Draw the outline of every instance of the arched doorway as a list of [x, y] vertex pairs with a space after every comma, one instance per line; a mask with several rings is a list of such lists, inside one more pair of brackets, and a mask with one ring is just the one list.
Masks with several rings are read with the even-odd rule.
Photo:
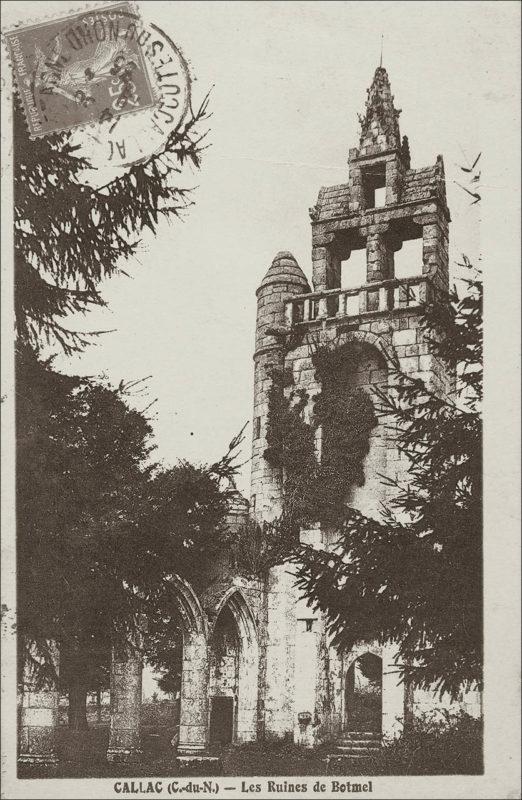
[[239, 637], [234, 618], [229, 607], [225, 606], [219, 615], [212, 634], [209, 658], [210, 664], [210, 684], [209, 688], [210, 702], [210, 744], [229, 744], [236, 739], [237, 712], [237, 705], [239, 685], [239, 652], [240, 648]]
[[228, 744], [232, 742], [246, 742], [255, 740], [257, 733], [258, 663], [258, 650], [256, 628], [251, 612], [243, 595], [239, 590], [231, 589], [223, 597], [217, 608], [217, 615], [210, 641], [209, 658], [210, 740], [211, 744]]
[[148, 618], [146, 633], [144, 637], [144, 652], [142, 678], [141, 723], [142, 745], [145, 757], [152, 757], [159, 753], [166, 755], [171, 752], [172, 746], [177, 744], [179, 737], [181, 686], [183, 663], [183, 643], [184, 635], [183, 622], [176, 603], [173, 602], [170, 612]]
[[[206, 619], [196, 594], [190, 585], [178, 576], [172, 576], [169, 582], [172, 589], [173, 612], [171, 621], [175, 629], [181, 628], [182, 644], [174, 661], [170, 676], [179, 695], [179, 734], [171, 740], [177, 747], [178, 754], [202, 753], [206, 748], [208, 740], [208, 657], [207, 646], [208, 632]], [[142, 654], [133, 649], [123, 650], [114, 648], [111, 669], [111, 719], [109, 744], [107, 755], [108, 761], [117, 762], [134, 760], [142, 755], [140, 731], [142, 695]], [[176, 720], [174, 716], [169, 724], [175, 728]]]
[[382, 733], [382, 689], [383, 663], [380, 657], [370, 652], [366, 652], [353, 661], [346, 674], [345, 683], [345, 705], [344, 724], [345, 730], [352, 731]]

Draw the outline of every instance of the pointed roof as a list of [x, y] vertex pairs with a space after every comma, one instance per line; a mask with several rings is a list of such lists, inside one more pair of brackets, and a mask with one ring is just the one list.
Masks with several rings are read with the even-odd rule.
[[281, 251], [276, 254], [273, 260], [259, 287], [258, 291], [263, 287], [273, 284], [279, 284], [284, 283], [293, 284], [298, 287], [304, 292], [310, 292], [309, 283], [304, 273], [298, 264], [293, 254], [287, 251]]
[[364, 116], [358, 116], [361, 124], [360, 145], [359, 154], [364, 155], [374, 154], [388, 150], [400, 148], [401, 143], [398, 119], [401, 111], [395, 108], [388, 75], [384, 67], [379, 66], [375, 71], [372, 83], [367, 92], [366, 108]]

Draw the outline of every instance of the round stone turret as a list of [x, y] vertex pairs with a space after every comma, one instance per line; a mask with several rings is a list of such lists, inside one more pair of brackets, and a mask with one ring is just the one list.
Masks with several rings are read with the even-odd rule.
[[299, 288], [301, 292], [310, 290], [307, 279], [292, 253], [285, 251], [280, 251], [275, 256], [256, 293], [258, 296], [264, 286], [283, 283], [292, 284]]
[[287, 251], [281, 251], [275, 256], [256, 293], [258, 300], [256, 331], [256, 353], [261, 348], [273, 346], [277, 346], [277, 339], [267, 332], [285, 325], [285, 303], [290, 297], [311, 291], [308, 280], [292, 254]]
[[282, 496], [282, 479], [281, 470], [271, 467], [265, 458], [268, 405], [268, 397], [272, 381], [273, 369], [283, 369], [285, 356], [285, 302], [294, 296], [311, 291], [308, 281], [293, 255], [285, 250], [277, 254], [256, 292], [257, 299], [256, 346], [255, 353], [253, 435], [251, 489], [251, 509], [257, 517], [267, 520], [279, 515]]

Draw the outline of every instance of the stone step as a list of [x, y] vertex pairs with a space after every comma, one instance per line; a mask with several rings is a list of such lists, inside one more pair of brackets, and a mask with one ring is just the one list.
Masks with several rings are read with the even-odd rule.
[[211, 756], [204, 754], [198, 755], [181, 755], [176, 757], [179, 773], [181, 775], [207, 776], [222, 775], [223, 769], [222, 763], [220, 757]]
[[343, 731], [340, 738], [353, 739], [351, 738], [360, 739], [376, 739], [380, 740], [382, 735], [378, 732], [364, 731]]
[[356, 748], [364, 747], [362, 748], [381, 749], [381, 743], [377, 741], [365, 740], [337, 740], [335, 744], [339, 747], [350, 748]]
[[346, 742], [344, 741], [339, 741], [335, 744], [338, 750], [348, 750], [352, 749], [356, 750], [363, 749], [380, 750], [380, 743], [376, 742], [371, 742], [367, 740], [353, 741]]
[[336, 751], [341, 755], [351, 755], [355, 756], [366, 755], [372, 755], [379, 752], [380, 748], [376, 747], [361, 747], [357, 748], [341, 746], [337, 746]]
[[369, 761], [370, 757], [366, 754], [357, 754], [351, 755], [336, 753], [327, 756], [325, 760], [326, 763], [325, 768], [326, 774], [349, 775], [351, 770], [357, 764], [363, 769], [369, 768], [371, 765]]
[[348, 764], [352, 761], [361, 761], [368, 760], [370, 756], [367, 754], [348, 754], [334, 753], [328, 755], [326, 759], [327, 766], [328, 765], [333, 762], [340, 763], [344, 763]]
[[370, 744], [381, 744], [381, 738], [372, 738], [359, 736], [355, 735], [355, 734], [349, 737], [347, 736], [339, 736], [337, 740], [340, 741], [344, 741], [348, 742], [355, 741], [361, 741], [366, 742]]
[[351, 736], [345, 736], [343, 735], [338, 737], [338, 741], [347, 741], [345, 742], [360, 741], [365, 742], [371, 744], [381, 744], [381, 738], [379, 737], [372, 738], [368, 737], [364, 737], [359, 735], [354, 734]]

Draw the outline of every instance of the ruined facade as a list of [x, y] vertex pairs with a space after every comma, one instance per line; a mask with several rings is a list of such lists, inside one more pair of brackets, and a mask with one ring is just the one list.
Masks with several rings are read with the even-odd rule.
[[[280, 514], [283, 500], [283, 471], [270, 465], [265, 456], [269, 391], [274, 367], [292, 373], [294, 388], [307, 391], [310, 412], [312, 398], [319, 390], [311, 359], [310, 336], [318, 343], [352, 344], [358, 360], [349, 380], [366, 391], [388, 383], [390, 364], [398, 362], [402, 372], [422, 378], [435, 392], [448, 393], [454, 379], [429, 352], [421, 322], [422, 306], [436, 288], [448, 288], [448, 222], [443, 159], [439, 155], [432, 166], [412, 170], [407, 139], [400, 136], [398, 117], [385, 68], [378, 67], [368, 94], [358, 147], [349, 150], [347, 183], [323, 188], [310, 212], [312, 228], [312, 287], [291, 253], [278, 252], [257, 290], [257, 314], [254, 361], [253, 449], [250, 503], [239, 497], [228, 518], [233, 531], [249, 512], [259, 521], [271, 521]], [[363, 734], [371, 747], [383, 738], [399, 736], [408, 716], [436, 706], [435, 696], [429, 692], [411, 691], [398, 683], [393, 646], [361, 641], [350, 652], [339, 652], [331, 646], [324, 621], [297, 593], [291, 568], [284, 563], [253, 580], [235, 574], [225, 556], [197, 591], [184, 580], [173, 577], [183, 634], [183, 661], [177, 753], [184, 758], [207, 754], [210, 741], [245, 742], [286, 738], [305, 745], [338, 740], [347, 731]], [[141, 662], [135, 654], [114, 654], [111, 688], [111, 730], [107, 759], [114, 761], [140, 758]], [[378, 516], [381, 502], [388, 500], [391, 489], [378, 476], [403, 477], [409, 469], [382, 422], [372, 433], [370, 450], [364, 464], [365, 484], [354, 489], [349, 502], [367, 515]], [[57, 703], [52, 691], [36, 692], [28, 677], [23, 703], [21, 761], [55, 760], [51, 730], [56, 725]], [[396, 257], [405, 242], [418, 239], [423, 247], [417, 270], [406, 278], [395, 276]], [[365, 252], [366, 276], [360, 285], [343, 286], [345, 274], [358, 251]], [[328, 548], [332, 533], [317, 526], [301, 532], [301, 541]], [[473, 694], [464, 696], [459, 707], [477, 716], [480, 698]]]

